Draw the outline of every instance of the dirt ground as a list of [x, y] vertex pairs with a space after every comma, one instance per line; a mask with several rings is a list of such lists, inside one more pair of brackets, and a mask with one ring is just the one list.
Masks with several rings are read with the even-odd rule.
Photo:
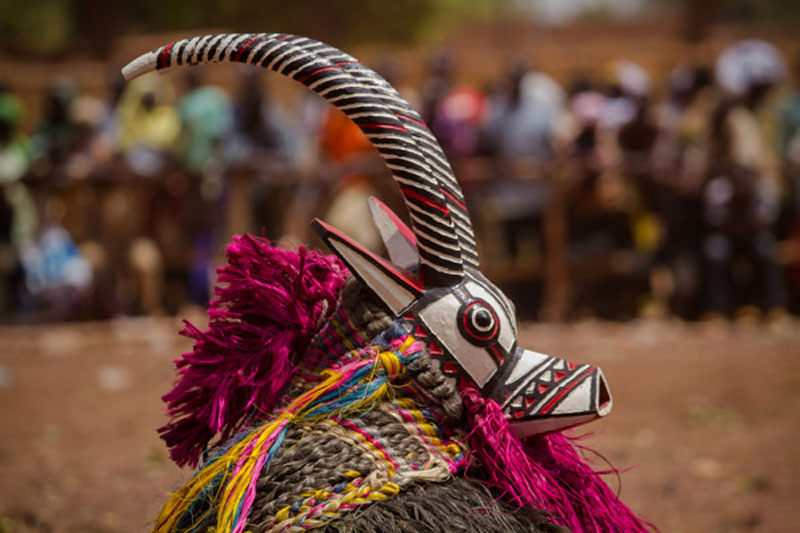
[[[787, 322], [777, 326], [651, 322], [620, 324], [583, 322], [569, 325], [524, 325], [520, 340], [525, 347], [601, 365], [611, 385], [615, 406], [611, 416], [588, 427], [596, 434], [587, 442], [621, 469], [621, 498], [665, 532], [800, 532], [800, 322]], [[190, 344], [176, 335], [180, 322], [170, 319], [135, 318], [99, 323], [0, 328], [0, 532], [138, 532], [150, 528], [167, 491], [191, 474], [173, 466], [154, 430], [165, 421], [160, 396], [169, 389], [173, 374], [171, 361]]]

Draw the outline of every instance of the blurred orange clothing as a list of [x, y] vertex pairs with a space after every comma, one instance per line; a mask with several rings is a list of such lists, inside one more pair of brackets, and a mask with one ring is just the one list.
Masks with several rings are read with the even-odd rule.
[[343, 162], [355, 155], [375, 151], [369, 141], [360, 129], [342, 112], [332, 107], [327, 112], [320, 131], [320, 146], [323, 153], [335, 161]]

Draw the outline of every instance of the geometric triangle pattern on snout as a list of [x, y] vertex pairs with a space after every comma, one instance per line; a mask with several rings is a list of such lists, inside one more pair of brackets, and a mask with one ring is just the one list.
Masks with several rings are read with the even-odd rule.
[[548, 367], [533, 377], [522, 389], [519, 395], [510, 402], [510, 407], [514, 418], [534, 415], [541, 409], [543, 400], [547, 397], [553, 398], [558, 396], [558, 390], [567, 385], [575, 375], [584, 371], [583, 365], [570, 364], [564, 359], [555, 358], [546, 366]]

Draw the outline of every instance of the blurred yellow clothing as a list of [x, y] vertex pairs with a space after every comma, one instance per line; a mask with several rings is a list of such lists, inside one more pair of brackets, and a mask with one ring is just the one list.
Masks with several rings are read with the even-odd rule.
[[678, 126], [678, 133], [679, 137], [684, 143], [696, 145], [704, 141], [705, 137], [708, 133], [709, 121], [714, 109], [718, 104], [718, 98], [713, 89], [707, 88], [699, 92], [683, 113]]
[[140, 145], [158, 149], [167, 149], [172, 147], [177, 139], [180, 129], [180, 121], [174, 108], [163, 106], [155, 108], [148, 112], [135, 113], [121, 121], [121, 133], [120, 148], [124, 152], [135, 146]]
[[634, 242], [637, 249], [654, 252], [658, 247], [663, 237], [663, 233], [660, 221], [654, 214], [648, 211], [640, 211], [634, 216], [633, 225], [633, 232]]
[[181, 128], [180, 116], [173, 104], [174, 98], [172, 88], [157, 78], [143, 77], [131, 83], [121, 98], [116, 111], [120, 133], [120, 149], [125, 152], [137, 146], [159, 149], [171, 149], [177, 141]]
[[730, 154], [734, 161], [743, 166], [757, 171], [762, 178], [777, 184], [778, 180], [778, 164], [771, 146], [765, 136], [756, 116], [750, 110], [740, 106], [732, 109], [727, 119], [727, 123], [730, 133]]

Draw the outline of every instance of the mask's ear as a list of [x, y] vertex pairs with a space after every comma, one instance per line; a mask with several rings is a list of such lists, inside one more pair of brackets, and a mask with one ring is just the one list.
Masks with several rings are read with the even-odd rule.
[[374, 223], [388, 252], [390, 260], [395, 264], [406, 270], [419, 269], [419, 254], [416, 247], [416, 239], [411, 229], [385, 204], [375, 197], [369, 197], [369, 208]]
[[423, 294], [423, 290], [410, 274], [368, 250], [347, 235], [318, 219], [313, 219], [312, 226], [335, 255], [339, 257], [353, 274], [370, 290], [379, 301], [383, 302], [395, 316], [400, 316], [409, 305]]

